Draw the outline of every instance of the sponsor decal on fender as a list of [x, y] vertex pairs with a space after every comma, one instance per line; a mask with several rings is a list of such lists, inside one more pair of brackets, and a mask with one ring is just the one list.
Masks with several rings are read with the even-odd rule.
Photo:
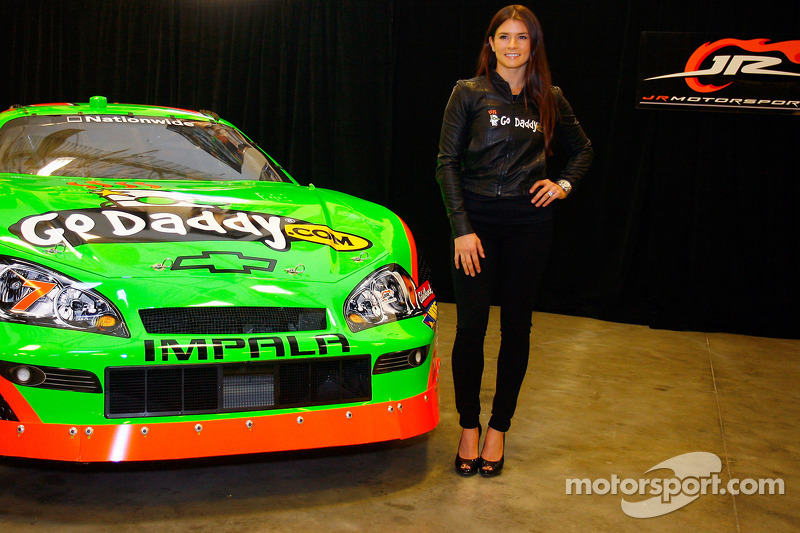
[[438, 307], [437, 303], [434, 299], [430, 304], [426, 310], [426, 314], [424, 315], [423, 322], [425, 324], [430, 328], [435, 330], [438, 320]]
[[272, 214], [229, 209], [222, 200], [206, 196], [151, 190], [92, 190], [103, 199], [102, 207], [51, 212], [24, 217], [8, 229], [30, 245], [49, 248], [66, 242], [74, 247], [87, 243], [160, 242], [238, 240], [260, 241], [273, 250], [286, 252], [293, 241], [303, 241], [330, 246], [338, 251], [356, 251], [371, 247], [372, 243], [365, 238], [337, 231], [326, 226]]
[[429, 281], [425, 281], [417, 290], [416, 297], [417, 295], [417, 300], [423, 307], [427, 307], [434, 298], [434, 293]]
[[767, 111], [800, 114], [800, 40], [775, 40], [762, 37], [750, 39], [682, 33], [643, 32], [639, 71], [640, 75], [637, 96], [637, 108], [691, 107], [702, 109], [724, 111]]

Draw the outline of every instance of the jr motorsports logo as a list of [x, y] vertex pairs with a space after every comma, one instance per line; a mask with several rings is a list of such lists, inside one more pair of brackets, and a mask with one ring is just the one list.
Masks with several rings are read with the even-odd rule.
[[620, 478], [613, 474], [610, 479], [585, 479], [567, 478], [566, 483], [566, 494], [573, 495], [597, 494], [602, 495], [623, 495], [620, 502], [622, 511], [627, 515], [634, 518], [651, 518], [664, 515], [684, 507], [704, 494], [721, 495], [785, 494], [784, 479], [731, 479], [724, 484], [720, 476], [722, 465], [720, 458], [716, 454], [705, 452], [691, 452], [671, 458], [656, 465], [646, 471], [643, 475], [672, 473], [664, 477]]
[[370, 248], [373, 244], [363, 237], [335, 230], [327, 226], [272, 214], [230, 209], [226, 202], [230, 199], [159, 190], [125, 189], [103, 189], [91, 191], [101, 197], [101, 207], [48, 212], [23, 218], [10, 227], [10, 231], [31, 245], [42, 247], [76, 247], [87, 243], [162, 242], [237, 240], [260, 241], [274, 251], [288, 251], [293, 241], [304, 241], [329, 246], [338, 251], [356, 251]]
[[767, 111], [800, 113], [800, 40], [773, 40], [765, 38], [744, 39], [729, 37], [716, 38], [700, 34], [643, 32], [637, 107], [644, 108], [677, 106], [720, 110]]

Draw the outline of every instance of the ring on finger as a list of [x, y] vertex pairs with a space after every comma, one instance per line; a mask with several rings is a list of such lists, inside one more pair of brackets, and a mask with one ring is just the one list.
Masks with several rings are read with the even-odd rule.
[[548, 194], [548, 196], [552, 197], [554, 194], [554, 192], [553, 191], [549, 191]]

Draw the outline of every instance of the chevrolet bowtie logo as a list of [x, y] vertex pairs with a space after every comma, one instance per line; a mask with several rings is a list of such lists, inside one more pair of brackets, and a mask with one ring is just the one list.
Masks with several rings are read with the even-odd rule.
[[206, 269], [212, 273], [231, 273], [250, 274], [253, 270], [269, 272], [273, 271], [277, 261], [273, 259], [243, 256], [240, 252], [228, 251], [207, 251], [198, 256], [183, 256], [176, 258], [170, 270]]

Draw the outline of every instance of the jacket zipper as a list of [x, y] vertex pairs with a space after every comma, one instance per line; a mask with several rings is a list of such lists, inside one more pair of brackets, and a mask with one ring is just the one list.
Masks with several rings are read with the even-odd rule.
[[496, 187], [495, 196], [501, 196], [502, 186], [505, 180], [507, 173], [507, 162], [511, 155], [511, 149], [513, 142], [513, 129], [516, 117], [516, 104], [512, 100], [511, 105], [511, 121], [509, 124], [509, 132], [506, 141], [506, 150], [504, 159], [499, 177], [496, 183]]

